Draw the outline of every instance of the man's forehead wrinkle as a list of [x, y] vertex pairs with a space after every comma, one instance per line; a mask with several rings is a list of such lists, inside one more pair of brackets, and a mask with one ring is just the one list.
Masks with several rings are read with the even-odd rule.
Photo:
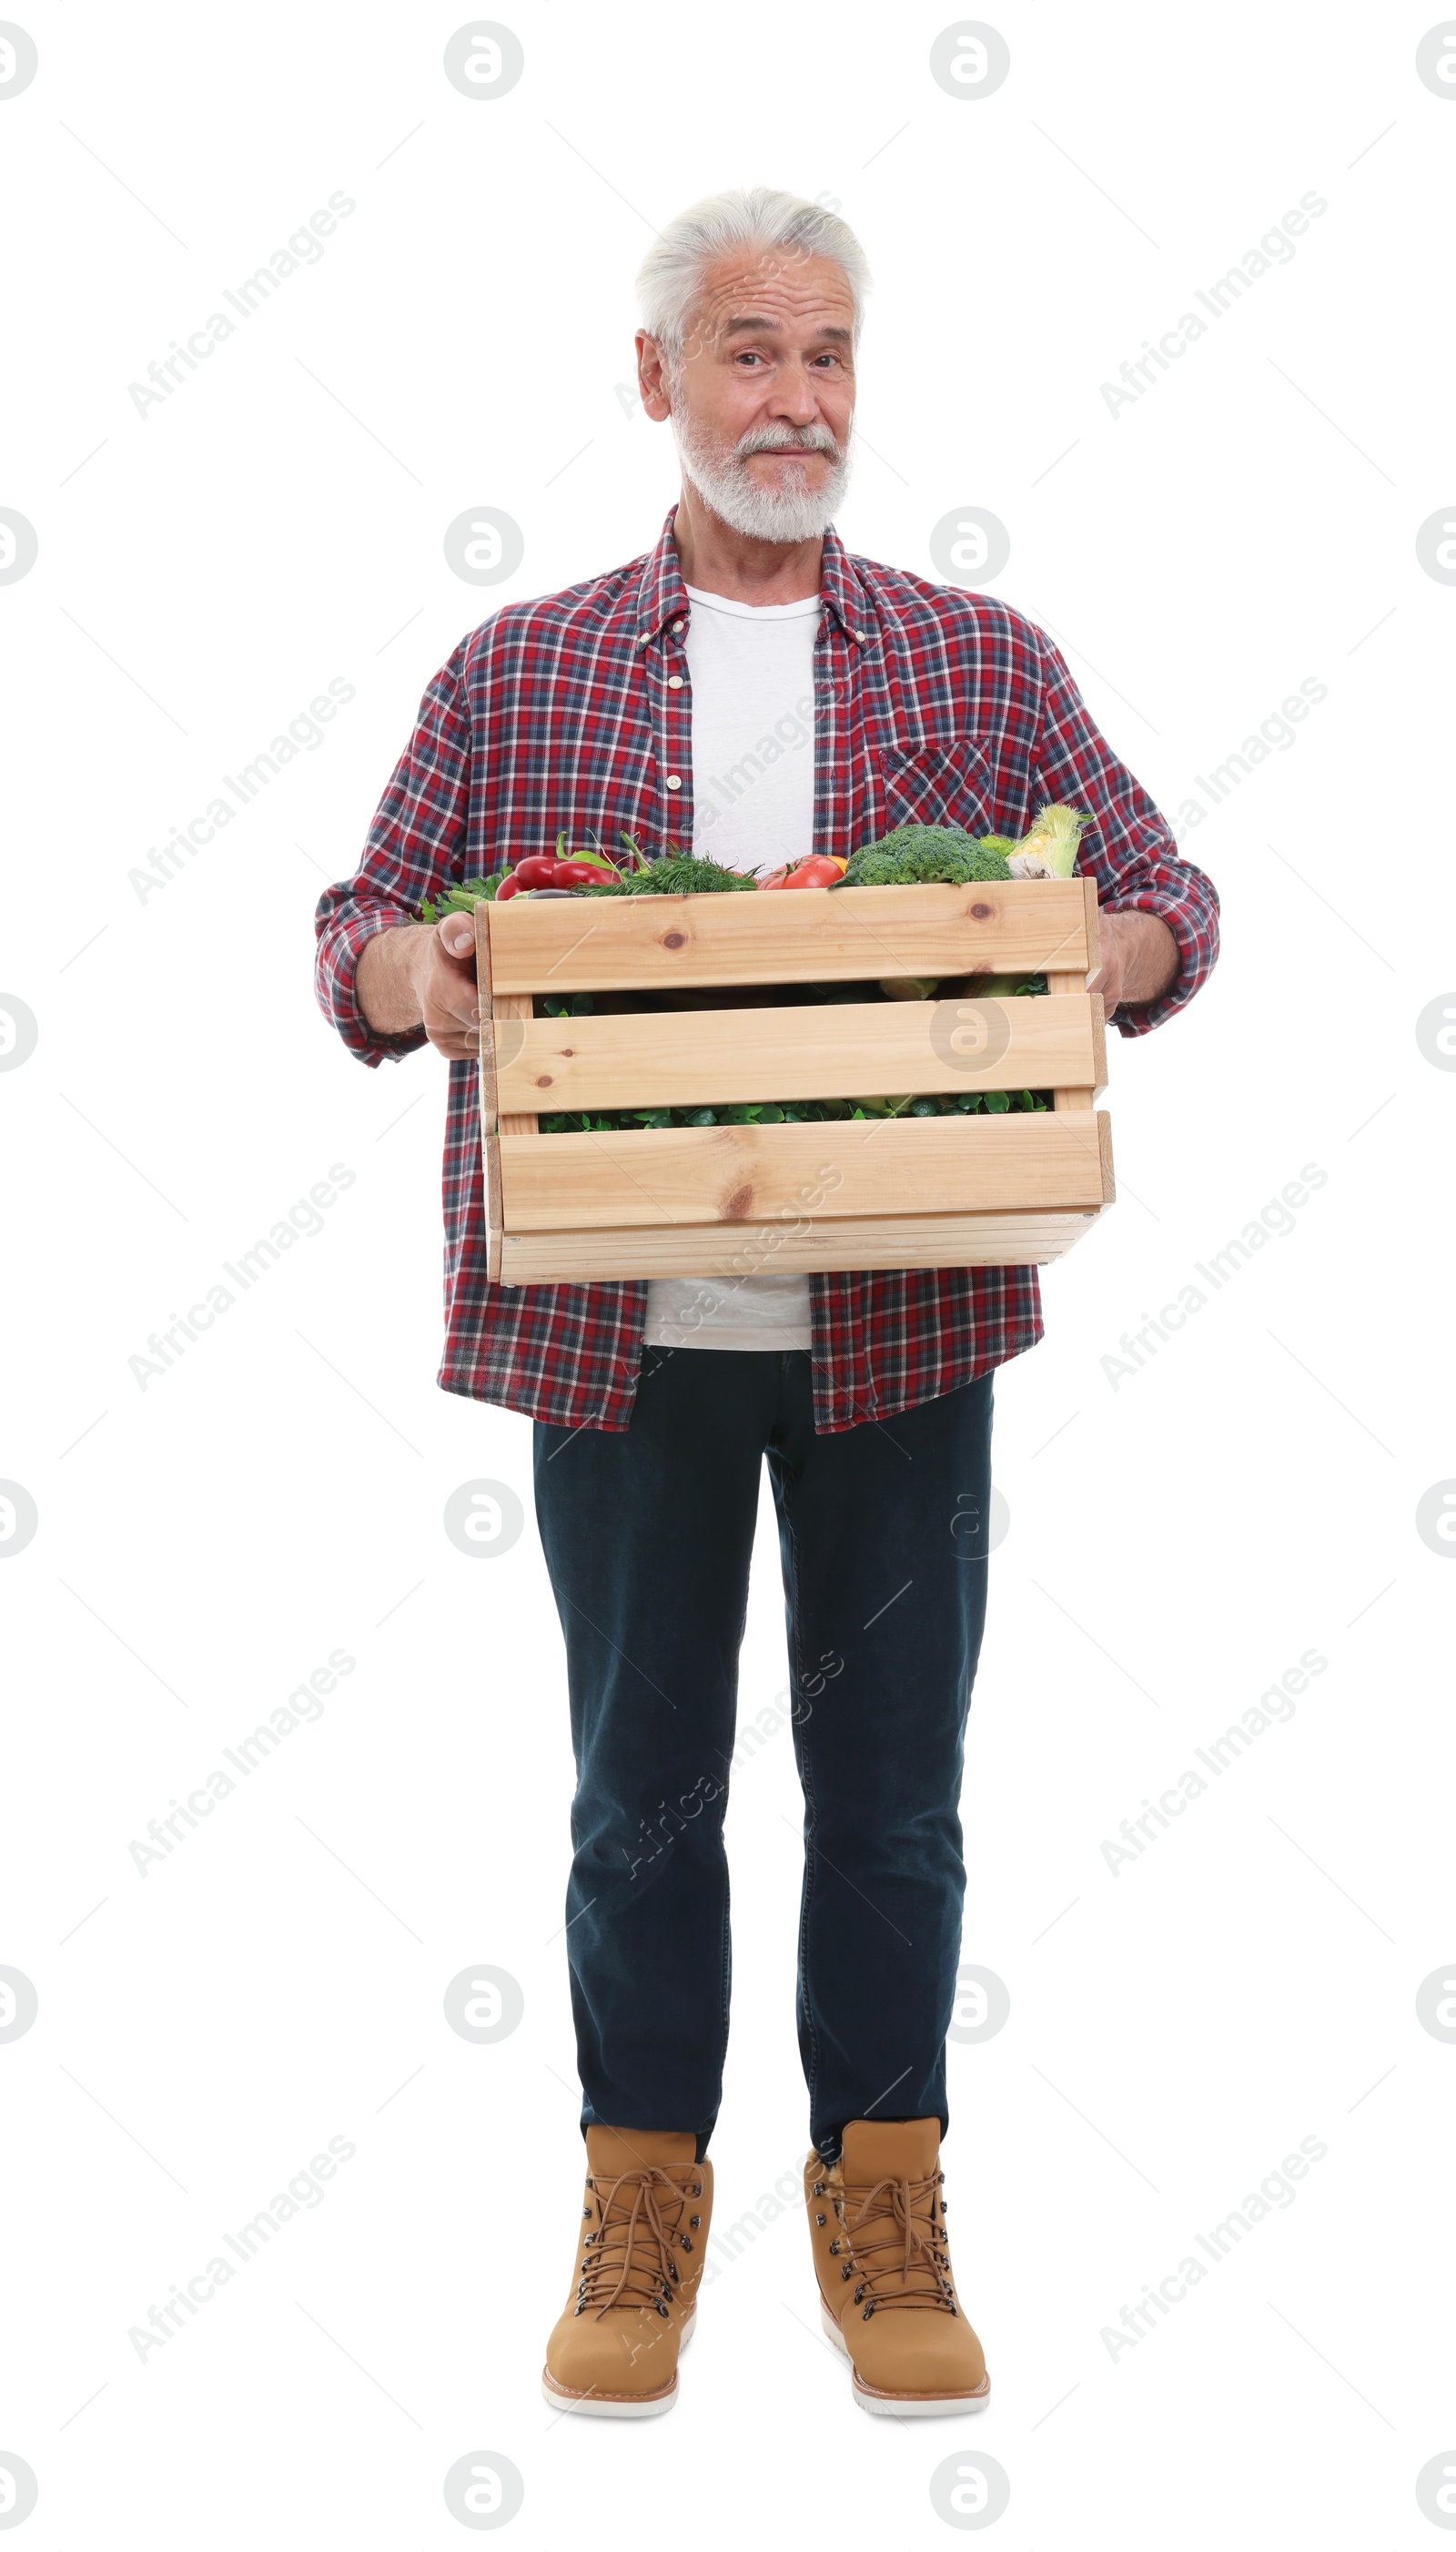
[[846, 348], [853, 344], [853, 327], [825, 311], [817, 314], [812, 306], [793, 305], [782, 311], [734, 309], [723, 304], [703, 303], [687, 320], [688, 333], [700, 340], [726, 344], [732, 337], [759, 334], [780, 336], [791, 332]]
[[[736, 314], [720, 323], [720, 334], [729, 335], [742, 331], [773, 330], [783, 324], [775, 313], [750, 313]], [[848, 342], [852, 333], [848, 328], [826, 321], [819, 326], [816, 333], [822, 336]]]
[[816, 307], [824, 310], [845, 308], [852, 300], [847, 284], [841, 284], [838, 277], [808, 276], [798, 267], [782, 266], [766, 268], [753, 265], [736, 266], [707, 280], [698, 305], [700, 322], [711, 322], [723, 333], [732, 325], [775, 323], [772, 313], [786, 308], [797, 316]]

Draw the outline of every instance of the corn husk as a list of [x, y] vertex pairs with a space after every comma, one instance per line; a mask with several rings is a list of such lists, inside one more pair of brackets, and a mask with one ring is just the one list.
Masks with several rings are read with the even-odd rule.
[[1051, 804], [1043, 808], [1017, 846], [1016, 852], [1008, 862], [1014, 875], [1040, 874], [1018, 867], [1016, 862], [1033, 856], [1046, 863], [1047, 871], [1053, 876], [1069, 878], [1074, 874], [1077, 849], [1081, 835], [1091, 819], [1084, 811], [1067, 804]]

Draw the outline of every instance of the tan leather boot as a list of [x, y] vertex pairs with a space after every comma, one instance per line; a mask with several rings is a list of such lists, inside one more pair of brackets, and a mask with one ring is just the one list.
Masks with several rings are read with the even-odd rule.
[[903, 2122], [854, 2121], [845, 2129], [841, 2162], [828, 2166], [811, 2150], [805, 2169], [805, 2190], [823, 2325], [829, 2338], [852, 2360], [854, 2396], [867, 2411], [893, 2416], [947, 2415], [980, 2409], [990, 2392], [983, 2351], [953, 2287], [939, 2161], [939, 2119]]
[[669, 2409], [677, 2395], [677, 2355], [691, 2334], [710, 2224], [713, 2180], [711, 2164], [694, 2162], [695, 2138], [690, 2132], [642, 2131], [593, 2125], [586, 2129], [587, 2172], [572, 2295], [548, 2342], [542, 2392], [557, 2410], [617, 2417], [646, 2416]]

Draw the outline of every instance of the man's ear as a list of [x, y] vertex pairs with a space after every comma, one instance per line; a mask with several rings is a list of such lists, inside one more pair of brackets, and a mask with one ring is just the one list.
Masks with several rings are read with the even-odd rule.
[[662, 352], [657, 342], [644, 330], [638, 330], [635, 339], [637, 354], [639, 386], [645, 411], [654, 421], [663, 422], [669, 418], [671, 411], [667, 390], [666, 372]]

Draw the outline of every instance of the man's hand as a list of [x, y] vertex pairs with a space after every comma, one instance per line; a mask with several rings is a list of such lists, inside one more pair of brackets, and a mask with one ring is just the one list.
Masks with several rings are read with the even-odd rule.
[[475, 926], [471, 915], [453, 912], [436, 924], [416, 969], [422, 1021], [431, 1044], [451, 1059], [478, 1058], [480, 1010], [475, 968]]
[[1099, 964], [1087, 978], [1087, 990], [1101, 994], [1108, 1018], [1120, 1003], [1140, 1008], [1168, 993], [1175, 981], [1180, 967], [1180, 951], [1173, 933], [1159, 916], [1141, 911], [1103, 911], [1098, 914]]
[[475, 930], [469, 914], [450, 913], [433, 926], [406, 924], [384, 931], [366, 942], [357, 968], [356, 991], [366, 1023], [379, 1034], [397, 1033], [422, 1025], [432, 1045], [451, 1059], [474, 1060], [478, 1056], [480, 1011], [474, 961]]

